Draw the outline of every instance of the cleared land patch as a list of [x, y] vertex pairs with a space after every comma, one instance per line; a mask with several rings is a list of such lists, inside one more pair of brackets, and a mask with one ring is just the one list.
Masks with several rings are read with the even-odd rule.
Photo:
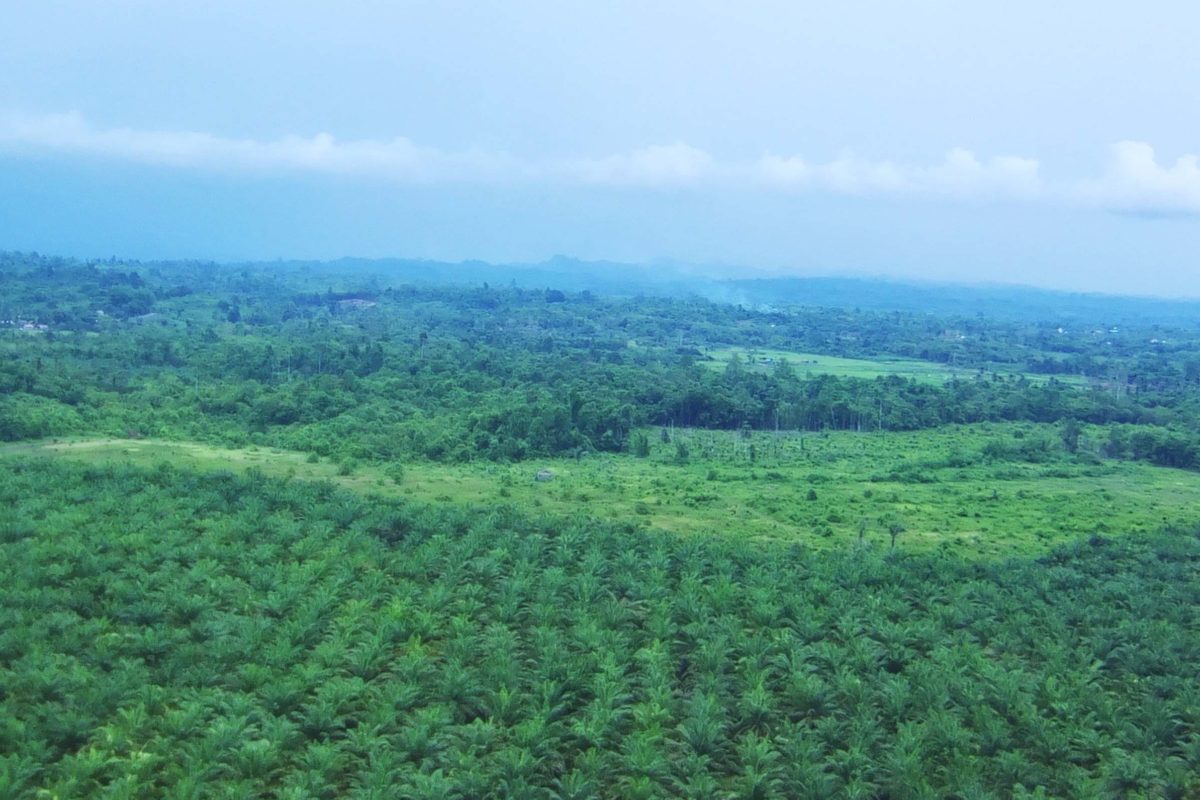
[[[1045, 375], [1013, 372], [1005, 369], [987, 370], [964, 368], [924, 360], [886, 357], [868, 358], [846, 358], [813, 353], [778, 350], [766, 348], [724, 347], [706, 350], [704, 365], [714, 369], [724, 369], [736, 355], [745, 368], [765, 372], [773, 370], [782, 362], [786, 362], [799, 374], [809, 373], [868, 379], [893, 375], [932, 384], [941, 384], [953, 378], [966, 379], [982, 376], [990, 378], [994, 375], [1007, 377], [1021, 375], [1031, 382], [1037, 384], [1049, 382], [1050, 376]], [[1054, 376], [1055, 380], [1072, 385], [1084, 385], [1086, 380], [1078, 376]]]
[[[894, 532], [897, 547], [912, 550], [945, 549], [964, 556], [990, 557], [1039, 552], [1080, 536], [1147, 532], [1171, 525], [1194, 525], [1200, 505], [1200, 474], [1129, 462], [1051, 458], [1036, 463], [987, 460], [980, 453], [988, 441], [1040, 441], [1052, 452], [1053, 427], [1025, 425], [974, 425], [908, 433], [757, 434], [749, 438], [727, 432], [676, 431], [670, 443], [655, 435], [649, 458], [602, 454], [581, 459], [547, 459], [519, 464], [476, 463], [461, 465], [411, 463], [400, 466], [382, 464], [340, 465], [295, 452], [255, 447], [234, 449], [190, 442], [114, 439], [61, 440], [7, 445], [0, 449], [3, 456], [63, 457], [93, 463], [169, 464], [192, 469], [258, 469], [270, 475], [330, 481], [360, 492], [466, 505], [510, 505], [557, 514], [587, 514], [638, 523], [684, 535], [722, 535], [798, 543], [819, 549], [855, 546], [889, 547]], [[551, 472], [550, 480], [535, 479], [541, 469]], [[686, 460], [679, 458], [678, 442], [689, 451]]]

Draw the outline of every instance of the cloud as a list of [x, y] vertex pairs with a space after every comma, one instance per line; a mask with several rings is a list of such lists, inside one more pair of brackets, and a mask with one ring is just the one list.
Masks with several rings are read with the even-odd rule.
[[407, 139], [339, 141], [326, 132], [310, 137], [290, 136], [270, 141], [221, 137], [206, 133], [182, 131], [147, 131], [124, 128], [97, 129], [77, 114], [39, 116], [13, 115], [0, 119], [0, 145], [124, 160], [142, 164], [235, 171], [300, 172], [381, 177], [406, 181], [467, 180], [492, 179], [510, 174], [516, 165], [511, 158], [475, 150], [451, 153], [416, 145]]
[[598, 158], [577, 159], [561, 163], [559, 171], [563, 176], [583, 183], [594, 184], [638, 186], [654, 186], [694, 184], [714, 175], [715, 163], [711, 155], [704, 151], [681, 142], [664, 146], [652, 146], [627, 153]]
[[939, 163], [923, 165], [868, 159], [847, 153], [827, 162], [809, 161], [800, 156], [765, 155], [753, 161], [720, 161], [706, 151], [680, 141], [609, 155], [550, 160], [524, 159], [478, 149], [448, 151], [416, 144], [405, 138], [340, 140], [327, 133], [267, 140], [225, 137], [203, 132], [96, 127], [78, 114], [0, 116], [0, 151], [63, 153], [159, 166], [245, 173], [287, 174], [300, 173], [369, 177], [403, 183], [449, 182], [662, 188], [741, 188], [795, 192], [821, 192], [857, 196], [927, 196], [964, 200], [1011, 199], [1096, 206], [1136, 215], [1200, 214], [1200, 162], [1195, 155], [1183, 156], [1171, 165], [1160, 164], [1151, 145], [1126, 140], [1113, 146], [1107, 165], [1099, 178], [1053, 183], [1043, 181], [1038, 160], [1014, 156], [980, 158], [962, 147], [949, 151]]
[[941, 163], [927, 167], [895, 164], [889, 161], [873, 161], [846, 154], [826, 164], [809, 164], [799, 157], [764, 156], [757, 164], [756, 174], [766, 184], [784, 188], [817, 189], [852, 195], [879, 194], [920, 194], [965, 197], [1008, 195], [1032, 197], [1042, 191], [1038, 161], [1012, 156], [994, 158], [982, 163], [971, 151], [959, 148], [949, 152]]
[[1147, 143], [1134, 141], [1123, 141], [1112, 146], [1109, 161], [1104, 175], [1099, 179], [1080, 182], [1073, 193], [1080, 201], [1097, 204], [1116, 211], [1148, 216], [1187, 214], [1200, 214], [1200, 162], [1195, 154], [1179, 157], [1173, 165], [1160, 165], [1153, 147]]

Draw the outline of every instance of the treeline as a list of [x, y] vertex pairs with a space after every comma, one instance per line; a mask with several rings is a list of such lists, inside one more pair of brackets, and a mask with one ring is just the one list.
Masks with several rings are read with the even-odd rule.
[[[719, 370], [678, 358], [647, 358], [639, 352], [584, 350], [555, 347], [533, 352], [437, 338], [418, 344], [326, 340], [303, 353], [303, 335], [287, 333], [275, 340], [232, 338], [197, 342], [160, 331], [151, 335], [74, 342], [25, 340], [30, 359], [0, 364], [0, 439], [11, 440], [89, 432], [276, 444], [326, 455], [361, 458], [515, 459], [585, 450], [618, 451], [628, 448], [630, 432], [640, 427], [668, 425], [734, 430], [912, 430], [954, 423], [1013, 421], [1173, 426], [1190, 440], [1195, 438], [1193, 402], [1185, 397], [1170, 405], [1053, 382], [1038, 384], [1020, 380], [967, 379], [936, 385], [892, 377], [869, 380], [800, 374], [783, 362], [770, 375], [733, 363]], [[1133, 444], [1112, 444], [1110, 455], [1146, 458], [1146, 433]]]
[[[328, 275], [195, 265], [103, 265], [9, 257], [0, 267], [7, 302], [56, 321], [45, 331], [0, 330], [0, 440], [85, 433], [193, 438], [232, 444], [260, 441], [342, 458], [512, 459], [629, 448], [631, 431], [646, 426], [673, 425], [732, 430], [911, 430], [953, 423], [1016, 421], [1169, 426], [1195, 441], [1199, 407], [1188, 362], [1149, 348], [1129, 358], [1104, 361], [1119, 378], [1091, 387], [984, 372], [938, 384], [889, 377], [870, 380], [808, 374], [782, 360], [768, 372], [741, 362], [714, 363], [703, 353], [711, 345], [782, 346], [848, 353], [959, 346], [946, 327], [961, 324], [969, 343], [1028, 361], [1032, 357], [1009, 340], [1018, 334], [1013, 324], [823, 309], [762, 313], [695, 300], [621, 299], [509, 288], [380, 286], [370, 275], [316, 288]], [[1173, 439], [1149, 449], [1140, 442], [1112, 452], [1189, 466], [1196, 457], [1178, 453]], [[87, 320], [80, 328], [58, 324], [67, 319]], [[1053, 358], [1096, 358], [1063, 352]]]
[[[1074, 390], [1047, 394], [1052, 403], [1030, 406], [1028, 394], [1016, 394], [1016, 403], [1001, 403], [996, 392], [973, 391], [968, 386], [939, 389], [901, 382], [899, 387], [834, 378], [814, 379], [795, 400], [757, 405], [757, 396], [743, 392], [745, 405], [727, 399], [720, 384], [689, 383], [652, 392], [598, 393], [581, 389], [561, 399], [550, 391], [528, 387], [516, 398], [502, 386], [468, 394], [461, 391], [431, 398], [407, 392], [394, 379], [348, 380], [330, 377], [269, 388], [252, 381], [200, 388], [172, 378], [123, 393], [85, 390], [73, 383], [61, 397], [17, 393], [0, 397], [0, 437], [8, 440], [88, 432], [221, 439], [234, 443], [260, 439], [329, 455], [340, 454], [366, 458], [422, 457], [461, 460], [477, 457], [507, 459], [567, 452], [575, 448], [617, 451], [626, 448], [630, 431], [640, 426], [677, 424], [730, 429], [745, 428], [906, 430], [954, 422], [997, 420], [1052, 421], [1077, 418], [1095, 422], [1168, 422], [1174, 415], [1077, 403]], [[1110, 455], [1145, 458], [1147, 433], [1143, 433], [1132, 446], [1107, 448]]]

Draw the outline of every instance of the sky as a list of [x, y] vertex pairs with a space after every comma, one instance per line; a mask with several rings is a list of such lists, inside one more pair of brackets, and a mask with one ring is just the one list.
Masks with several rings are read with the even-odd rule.
[[1019, 283], [1076, 290], [1198, 297], [1200, 281], [1200, 4], [1180, 2], [868, 2], [642, 1], [236, 2], [70, 2], [9, 0], [0, 29], [0, 248], [85, 257], [244, 259], [378, 257], [537, 262], [557, 255], [658, 265], [681, 261], [735, 274], [869, 275], [960, 282]]

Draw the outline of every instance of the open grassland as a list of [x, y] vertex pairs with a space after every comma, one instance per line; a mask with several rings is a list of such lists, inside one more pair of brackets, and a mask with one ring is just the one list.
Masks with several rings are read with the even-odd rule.
[[[740, 359], [745, 368], [763, 372], [774, 370], [780, 362], [787, 362], [798, 374], [829, 375], [865, 379], [894, 376], [932, 384], [941, 384], [952, 378], [966, 379], [981, 375], [980, 370], [956, 367], [935, 362], [894, 357], [848, 358], [812, 353], [778, 350], [767, 348], [723, 347], [706, 350], [705, 355], [709, 360], [701, 362], [712, 369], [724, 369], [735, 356]], [[1058, 381], [1072, 385], [1083, 385], [1086, 381], [1078, 376], [1054, 376]], [[1022, 374], [1026, 379], [1035, 384], [1047, 383], [1051, 376], [1034, 374]], [[1013, 373], [1000, 369], [995, 371], [986, 370], [982, 373], [989, 377], [996, 373], [1006, 377]]]
[[938, 383], [955, 376], [966, 377], [975, 373], [971, 370], [959, 369], [937, 363], [918, 360], [886, 357], [867, 359], [846, 358], [819, 354], [778, 350], [767, 348], [723, 347], [706, 350], [705, 355], [712, 360], [703, 362], [710, 367], [723, 369], [734, 357], [738, 358], [746, 367], [762, 371], [773, 369], [779, 363], [785, 361], [801, 374], [807, 372], [868, 379], [892, 375]]
[[[336, 464], [294, 452], [263, 448], [227, 449], [204, 444], [150, 440], [100, 439], [45, 441], [4, 446], [0, 455], [62, 457], [94, 463], [169, 464], [196, 469], [258, 469], [269, 475], [331, 481], [360, 492], [468, 506], [505, 504], [555, 514], [583, 514], [642, 524], [683, 535], [715, 535], [799, 543], [817, 550], [853, 546], [889, 547], [894, 532], [897, 547], [912, 551], [947, 550], [967, 557], [989, 557], [1042, 552], [1056, 544], [1092, 534], [1140, 533], [1168, 526], [1194, 524], [1200, 504], [1200, 474], [1135, 463], [1068, 457], [1055, 451], [1054, 429], [1030, 425], [976, 425], [908, 433], [756, 434], [750, 438], [724, 432], [676, 431], [671, 442], [662, 442], [655, 433], [649, 457], [591, 456], [579, 460], [550, 459], [522, 464]], [[1024, 444], [1045, 456], [1031, 461], [999, 461], [982, 456], [983, 445], [996, 441]], [[537, 471], [550, 470], [551, 480], [535, 481]]]

